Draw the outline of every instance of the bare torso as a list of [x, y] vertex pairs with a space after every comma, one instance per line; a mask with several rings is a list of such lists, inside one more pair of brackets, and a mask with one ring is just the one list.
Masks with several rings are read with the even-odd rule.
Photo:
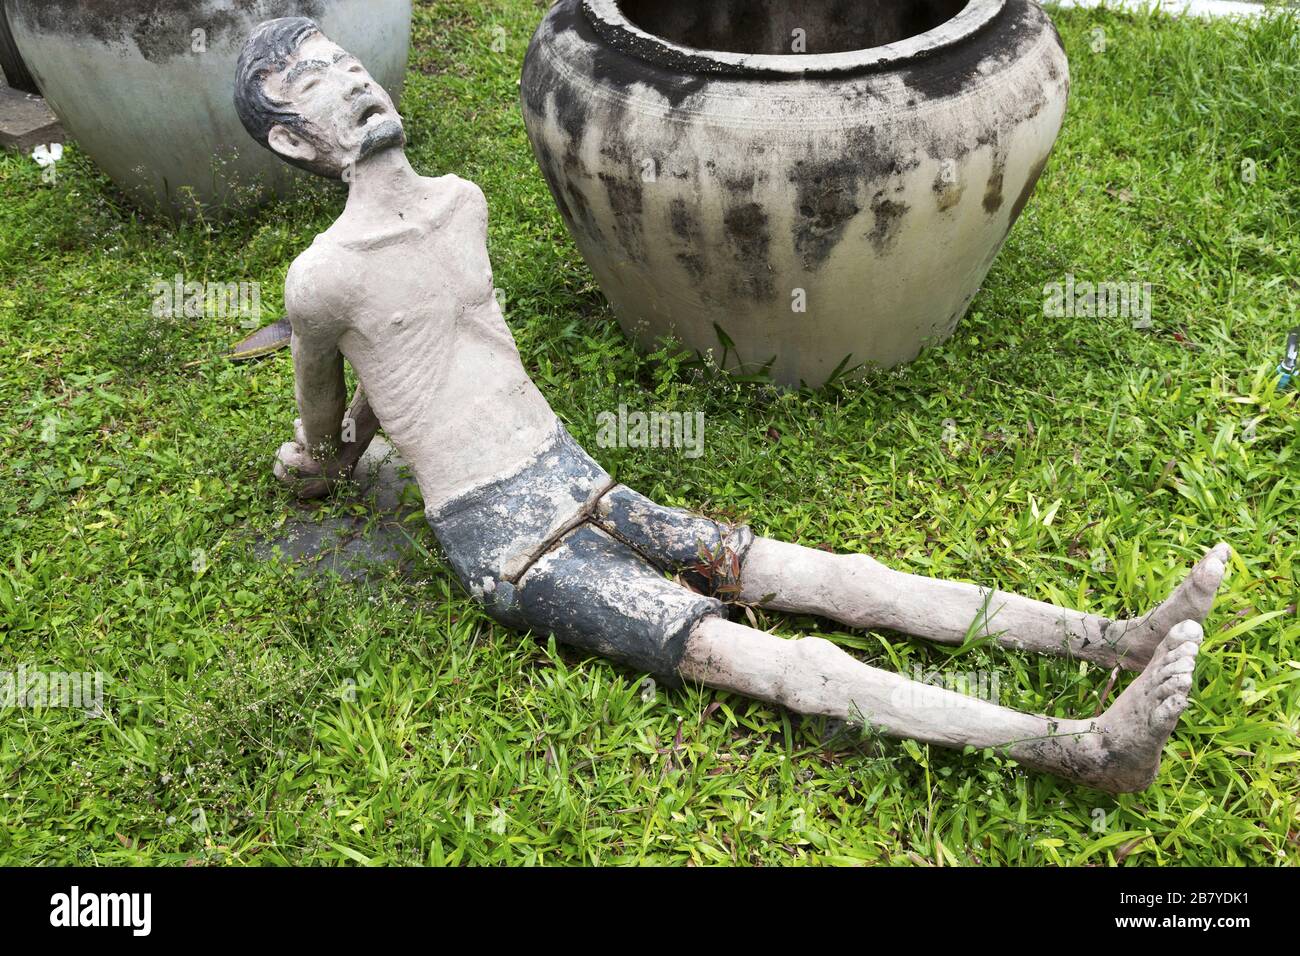
[[318, 342], [333, 342], [353, 367], [388, 438], [411, 465], [429, 509], [511, 470], [533, 457], [554, 433], [556, 417], [527, 374], [496, 300], [486, 244], [487, 206], [479, 187], [454, 176], [420, 179], [416, 194], [394, 214], [348, 211], [296, 261], [286, 282], [286, 303], [295, 320], [295, 332]]

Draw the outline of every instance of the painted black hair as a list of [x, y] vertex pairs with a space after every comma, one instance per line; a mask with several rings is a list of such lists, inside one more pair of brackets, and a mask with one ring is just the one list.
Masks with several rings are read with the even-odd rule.
[[[284, 69], [289, 59], [308, 38], [321, 32], [315, 21], [305, 17], [285, 17], [266, 21], [257, 26], [245, 44], [237, 64], [234, 99], [237, 114], [250, 136], [263, 146], [269, 148], [269, 133], [275, 125], [284, 125], [306, 137], [306, 125], [301, 116], [265, 93], [265, 80], [269, 75]], [[286, 161], [319, 174], [323, 171], [308, 163], [286, 158]]]

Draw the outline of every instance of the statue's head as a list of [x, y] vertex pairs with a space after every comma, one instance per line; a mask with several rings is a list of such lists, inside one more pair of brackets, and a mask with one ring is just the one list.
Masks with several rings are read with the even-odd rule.
[[401, 120], [389, 96], [356, 59], [326, 37], [312, 20], [300, 16], [265, 21], [252, 32], [239, 57], [234, 100], [238, 114], [250, 136], [289, 162], [321, 176], [340, 179], [356, 163], [385, 148], [401, 147], [405, 141]]

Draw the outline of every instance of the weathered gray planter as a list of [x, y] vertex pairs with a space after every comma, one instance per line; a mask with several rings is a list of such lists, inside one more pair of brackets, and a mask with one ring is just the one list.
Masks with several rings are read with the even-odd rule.
[[626, 331], [648, 346], [665, 333], [721, 358], [719, 329], [736, 345], [727, 365], [748, 370], [767, 365], [780, 383], [821, 385], [844, 360], [888, 367], [914, 358], [923, 346], [951, 335], [1033, 189], [1059, 131], [1068, 92], [1068, 66], [1058, 35], [1046, 14], [1030, 0], [713, 0], [559, 0], [539, 26], [524, 62], [521, 92], [525, 124], [540, 166], [567, 225]]
[[265, 197], [270, 191], [283, 192], [300, 174], [250, 140], [235, 113], [232, 98], [236, 59], [254, 25], [277, 16], [302, 15], [315, 19], [330, 37], [356, 54], [396, 100], [406, 67], [412, 0], [27, 0], [3, 0], [16, 41], [40, 88], [74, 140], [131, 198], [145, 208], [190, 216], [200, 203], [208, 212], [241, 206]]

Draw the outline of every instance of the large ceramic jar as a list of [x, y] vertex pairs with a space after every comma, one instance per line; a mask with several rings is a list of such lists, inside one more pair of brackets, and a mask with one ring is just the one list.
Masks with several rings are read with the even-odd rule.
[[412, 0], [32, 0], [3, 0], [16, 42], [39, 87], [73, 139], [138, 205], [179, 216], [224, 210], [258, 200], [272, 191], [283, 193], [299, 173], [252, 141], [240, 123], [232, 103], [236, 64], [241, 47], [257, 23], [279, 16], [302, 15], [315, 19], [327, 35], [356, 55], [396, 100], [406, 68]]
[[1063, 121], [1069, 73], [1060, 38], [1045, 12], [1030, 0], [618, 0], [558, 0], [537, 29], [524, 63], [521, 90], [526, 132], [560, 211], [624, 330], [648, 346], [666, 334], [748, 371], [765, 367], [779, 383], [818, 386], [841, 367], [898, 365], [953, 333], [1034, 187]]

